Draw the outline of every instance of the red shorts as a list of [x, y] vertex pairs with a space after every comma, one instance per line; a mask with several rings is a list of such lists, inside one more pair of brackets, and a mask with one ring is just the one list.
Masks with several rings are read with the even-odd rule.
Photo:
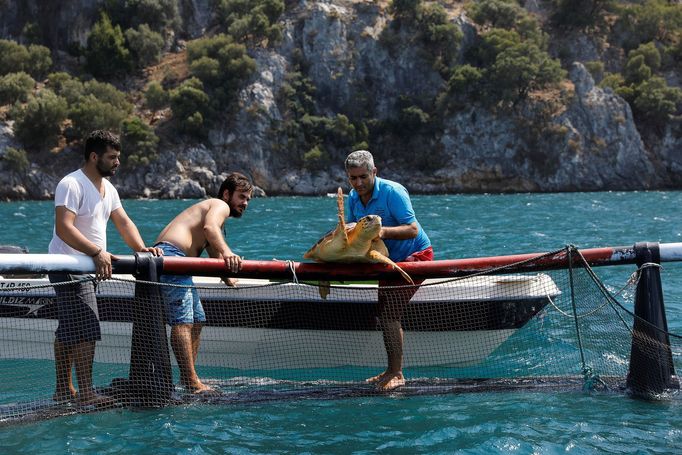
[[[382, 319], [400, 319], [406, 305], [419, 288], [423, 280], [414, 280], [414, 286], [410, 286], [403, 278], [398, 279], [379, 280], [379, 300], [377, 310], [377, 315]], [[406, 258], [403, 262], [433, 261], [434, 257], [433, 249], [431, 246], [421, 251], [416, 252]], [[394, 289], [385, 289], [385, 287], [394, 287], [396, 286], [401, 287]]]

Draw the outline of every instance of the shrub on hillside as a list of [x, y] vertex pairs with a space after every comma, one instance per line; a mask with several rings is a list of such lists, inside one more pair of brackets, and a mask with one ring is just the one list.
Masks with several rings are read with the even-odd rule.
[[106, 13], [102, 13], [100, 19], [93, 27], [88, 38], [85, 53], [87, 69], [97, 77], [110, 77], [126, 73], [131, 67], [131, 60], [130, 53], [125, 44], [125, 39], [121, 30], [120, 26], [113, 26], [109, 18]]
[[151, 30], [158, 32], [162, 32], [167, 29], [176, 30], [180, 29], [182, 20], [180, 16], [178, 8], [179, 2], [176, 0], [106, 0], [105, 5], [105, 9], [113, 23], [120, 25], [122, 29], [137, 28], [143, 24], [147, 24]]
[[682, 27], [682, 11], [678, 3], [665, 0], [647, 0], [643, 2], [631, 3], [621, 7], [621, 13], [613, 27], [623, 39], [622, 46], [627, 50], [637, 48], [640, 44], [655, 41], [667, 44], [671, 42]]
[[160, 59], [164, 45], [164, 41], [161, 34], [151, 30], [147, 24], [142, 24], [136, 29], [131, 29], [126, 30], [125, 35], [129, 48], [132, 52], [132, 56], [138, 67], [144, 67], [158, 63]]
[[128, 114], [128, 112], [119, 110], [112, 105], [99, 99], [92, 94], [88, 94], [80, 98], [77, 102], [70, 106], [69, 113], [69, 117], [72, 121], [72, 125], [70, 135], [74, 137], [84, 137], [93, 130], [102, 129], [120, 132], [121, 128], [121, 124]]
[[222, 30], [228, 34], [237, 42], [244, 43], [256, 44], [266, 40], [270, 43], [277, 43], [282, 37], [282, 28], [277, 22], [284, 11], [285, 6], [283, 0], [216, 0], [216, 16]]
[[125, 120], [122, 125], [122, 129], [121, 140], [126, 162], [134, 167], [140, 165], [147, 165], [158, 158], [158, 150], [157, 148], [159, 140], [151, 127], [138, 117], [135, 116], [130, 119]]
[[223, 34], [216, 36], [197, 40], [189, 44], [187, 48], [191, 74], [203, 82], [203, 87], [209, 95], [215, 112], [224, 111], [235, 98], [239, 90], [255, 71], [256, 67], [255, 60], [248, 56], [245, 45], [235, 43], [232, 38]]
[[47, 47], [40, 45], [32, 44], [27, 47], [28, 53], [28, 61], [24, 70], [29, 73], [34, 77], [39, 78], [45, 75], [52, 65], [51, 52]]
[[4, 75], [12, 72], [25, 72], [35, 77], [40, 77], [52, 66], [52, 61], [49, 49], [43, 46], [31, 44], [27, 47], [13, 41], [0, 39], [0, 75]]
[[37, 149], [43, 147], [51, 147], [55, 145], [61, 130], [62, 123], [67, 119], [68, 107], [66, 100], [59, 96], [49, 89], [44, 89], [36, 96], [29, 96], [28, 102], [22, 106], [17, 105], [11, 110], [10, 115], [15, 121], [15, 134], [27, 149]]
[[23, 173], [28, 169], [30, 164], [26, 151], [22, 149], [17, 149], [13, 147], [8, 147], [2, 157], [3, 161], [5, 161], [10, 169], [18, 173]]
[[10, 73], [0, 77], [0, 105], [12, 104], [18, 101], [21, 102], [26, 102], [35, 85], [35, 81], [27, 74], [23, 72], [19, 72], [15, 73]]
[[634, 111], [647, 121], [653, 124], [659, 125], [667, 123], [671, 115], [676, 114], [679, 110], [682, 99], [682, 89], [675, 87], [670, 87], [663, 78], [657, 76], [653, 76], [635, 89], [634, 98], [632, 102]]
[[469, 12], [472, 18], [477, 24], [492, 28], [501, 28], [508, 29], [513, 28], [519, 19], [523, 16], [524, 12], [516, 0], [483, 0], [476, 2], [472, 2], [469, 7]]
[[182, 132], [203, 136], [206, 131], [205, 119], [210, 116], [209, 97], [203, 90], [203, 85], [200, 80], [194, 78], [190, 78], [170, 93], [170, 102], [174, 120], [175, 120]]
[[170, 98], [169, 93], [165, 91], [161, 83], [155, 81], [151, 81], [147, 86], [145, 92], [145, 104], [149, 109], [153, 110], [157, 110], [161, 109], [165, 107], [169, 104]]
[[559, 26], [575, 28], [582, 28], [591, 26], [601, 22], [605, 12], [610, 11], [614, 8], [615, 4], [614, 0], [554, 0], [555, 10], [551, 17], [553, 23]]

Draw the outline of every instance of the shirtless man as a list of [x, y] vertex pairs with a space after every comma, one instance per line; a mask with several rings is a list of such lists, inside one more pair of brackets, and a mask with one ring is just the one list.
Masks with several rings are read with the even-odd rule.
[[[230, 174], [221, 185], [217, 198], [208, 199], [195, 204], [181, 212], [165, 227], [156, 240], [156, 246], [163, 250], [165, 256], [176, 256], [199, 257], [205, 248], [210, 257], [223, 259], [228, 269], [234, 273], [240, 271], [242, 259], [229, 248], [223, 236], [223, 226], [228, 217], [240, 218], [245, 211], [252, 196], [252, 185], [246, 176], [236, 172]], [[196, 374], [195, 365], [199, 347], [202, 325], [206, 320], [203, 308], [191, 276], [161, 275], [161, 282], [191, 287], [177, 287], [163, 286], [161, 290], [167, 308], [168, 322], [171, 326], [171, 343], [180, 371], [181, 384], [189, 391], [196, 393], [210, 391], [211, 388], [202, 383]], [[227, 277], [222, 279], [228, 286], [234, 286], [237, 281]]]

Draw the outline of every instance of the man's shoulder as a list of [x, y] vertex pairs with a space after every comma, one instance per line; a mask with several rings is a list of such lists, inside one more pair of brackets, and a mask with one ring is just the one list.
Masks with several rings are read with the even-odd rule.
[[401, 184], [395, 181], [377, 177], [377, 182], [379, 189], [384, 191], [388, 193], [392, 193], [395, 192], [403, 194], [407, 194], [406, 188]]
[[205, 213], [209, 210], [222, 209], [229, 209], [229, 205], [221, 199], [217, 198], [210, 198], [198, 202], [194, 204], [185, 210], [191, 210], [193, 209], [200, 210]]
[[82, 180], [81, 175], [83, 175], [81, 171], [77, 170], [66, 175], [58, 182], [57, 187], [82, 187]]

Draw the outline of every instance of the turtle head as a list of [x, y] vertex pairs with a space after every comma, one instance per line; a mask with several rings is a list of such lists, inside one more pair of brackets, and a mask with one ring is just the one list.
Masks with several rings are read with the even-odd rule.
[[377, 215], [368, 215], [358, 220], [355, 230], [363, 236], [363, 238], [369, 238], [373, 239], [379, 236], [382, 226], [381, 217]]

